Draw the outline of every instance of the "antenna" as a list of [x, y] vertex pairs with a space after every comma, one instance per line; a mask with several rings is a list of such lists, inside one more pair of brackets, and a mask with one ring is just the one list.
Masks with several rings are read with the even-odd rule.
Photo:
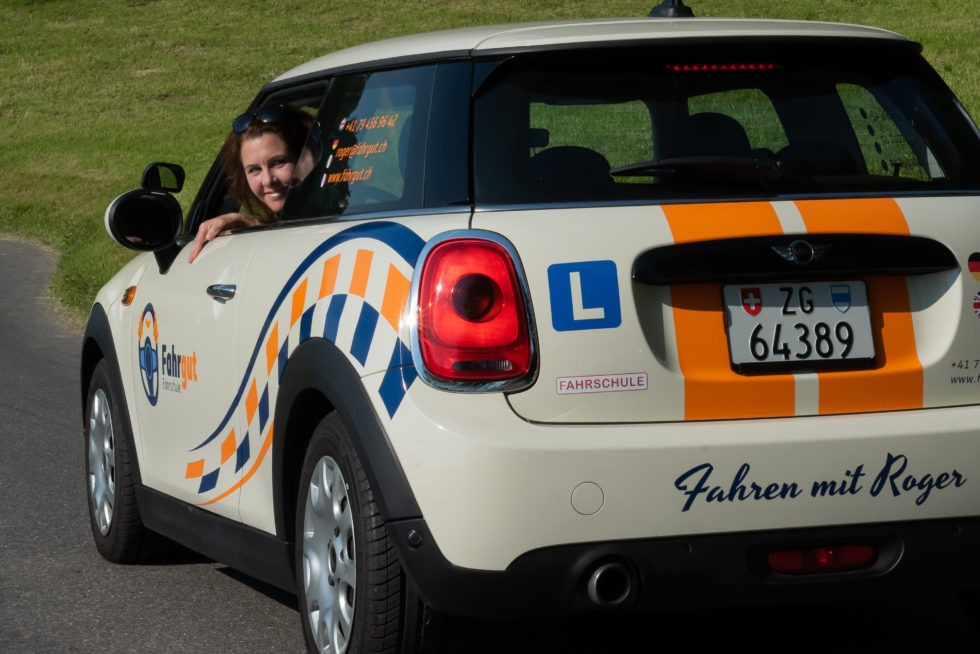
[[652, 17], [683, 18], [690, 17], [694, 17], [693, 10], [686, 6], [682, 0], [664, 0], [660, 4], [652, 8], [647, 16]]

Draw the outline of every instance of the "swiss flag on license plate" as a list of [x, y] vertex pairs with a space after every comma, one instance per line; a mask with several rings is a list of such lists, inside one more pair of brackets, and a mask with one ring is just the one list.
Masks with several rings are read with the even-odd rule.
[[762, 301], [760, 289], [756, 287], [740, 288], [741, 300], [742, 306], [745, 312], [752, 316], [756, 316], [762, 311]]

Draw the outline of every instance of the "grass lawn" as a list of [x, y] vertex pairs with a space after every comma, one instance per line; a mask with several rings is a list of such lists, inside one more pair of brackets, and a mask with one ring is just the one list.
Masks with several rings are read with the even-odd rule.
[[[188, 172], [187, 188], [179, 197], [186, 209], [222, 142], [231, 119], [248, 105], [261, 85], [287, 69], [332, 50], [388, 36], [483, 23], [610, 16], [644, 16], [658, 0], [643, 2], [616, 0], [442, 0], [381, 0], [353, 3], [248, 0], [201, 2], [194, 0], [4, 0], [0, 6], [0, 152], [0, 232], [29, 238], [54, 248], [61, 256], [51, 289], [71, 321], [82, 322], [97, 290], [132, 253], [111, 242], [103, 227], [104, 208], [118, 194], [138, 186], [141, 169], [152, 160], [178, 161]], [[972, 0], [687, 0], [698, 16], [734, 16], [827, 20], [875, 25], [896, 31], [923, 43], [925, 54], [976, 118], [980, 114], [980, 29]]]

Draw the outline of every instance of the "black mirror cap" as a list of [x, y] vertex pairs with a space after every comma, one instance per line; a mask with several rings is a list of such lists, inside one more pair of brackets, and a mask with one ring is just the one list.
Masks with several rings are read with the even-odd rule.
[[651, 9], [648, 16], [658, 18], [690, 18], [694, 17], [693, 10], [685, 5], [683, 0], [664, 0], [659, 4]]
[[153, 162], [146, 166], [142, 174], [141, 183], [142, 189], [175, 193], [181, 192], [185, 178], [185, 172], [179, 164], [160, 162]]
[[154, 190], [139, 189], [122, 194], [110, 203], [105, 213], [105, 227], [111, 238], [118, 243], [129, 249], [140, 251], [159, 251], [171, 247], [175, 242], [182, 228], [183, 221], [182, 210], [176, 199], [168, 193]]

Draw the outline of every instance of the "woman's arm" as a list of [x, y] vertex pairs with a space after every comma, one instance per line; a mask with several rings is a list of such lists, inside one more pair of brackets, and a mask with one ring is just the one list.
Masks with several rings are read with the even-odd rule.
[[196, 258], [206, 243], [219, 235], [239, 227], [254, 227], [262, 224], [259, 220], [236, 213], [227, 213], [209, 219], [202, 222], [199, 227], [195, 239], [192, 243], [187, 263], [192, 263]]

